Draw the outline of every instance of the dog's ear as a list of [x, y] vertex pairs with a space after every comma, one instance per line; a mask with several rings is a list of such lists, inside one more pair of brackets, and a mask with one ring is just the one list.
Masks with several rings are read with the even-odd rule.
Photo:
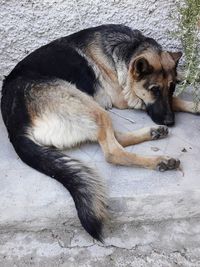
[[175, 62], [176, 64], [177, 65], [179, 61], [182, 56], [182, 52], [168, 52]]
[[138, 57], [140, 58], [135, 59], [132, 64], [132, 71], [136, 77], [141, 78], [146, 75], [152, 72], [153, 68], [149, 63], [147, 59], [143, 57]]

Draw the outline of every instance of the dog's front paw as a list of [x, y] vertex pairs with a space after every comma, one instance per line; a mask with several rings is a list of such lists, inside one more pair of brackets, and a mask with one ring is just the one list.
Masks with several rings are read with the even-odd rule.
[[175, 170], [179, 168], [180, 164], [180, 160], [178, 159], [176, 159], [168, 157], [163, 157], [163, 159], [162, 157], [156, 167], [156, 169], [162, 172], [169, 170]]
[[166, 126], [161, 125], [159, 126], [155, 126], [150, 129], [150, 133], [152, 140], [155, 140], [163, 138], [167, 136], [169, 132], [168, 129], [168, 127]]

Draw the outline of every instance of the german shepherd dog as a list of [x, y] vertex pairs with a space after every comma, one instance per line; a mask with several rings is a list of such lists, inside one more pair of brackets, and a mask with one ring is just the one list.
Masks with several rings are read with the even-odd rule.
[[[174, 111], [180, 111], [193, 112], [193, 104], [179, 99], [173, 96], [177, 80], [177, 65], [182, 53], [163, 51], [161, 46], [153, 39], [143, 36], [141, 32], [122, 25], [103, 25], [97, 27], [86, 29], [65, 37], [56, 40], [34, 51], [20, 62], [16, 66], [4, 80], [2, 91], [1, 109], [4, 122], [7, 128], [10, 140], [16, 152], [25, 163], [39, 171], [59, 181], [70, 193], [74, 200], [78, 215], [82, 225], [91, 236], [98, 240], [102, 241], [102, 227], [107, 214], [105, 187], [96, 172], [79, 161], [71, 158], [59, 151], [66, 148], [73, 147], [83, 142], [88, 141], [99, 142], [108, 163], [130, 166], [138, 166], [162, 171], [175, 169], [179, 168], [180, 160], [165, 156], [143, 156], [127, 152], [123, 147], [167, 136], [168, 130], [166, 125], [170, 126], [174, 124]], [[121, 133], [114, 130], [107, 110], [113, 107], [124, 109], [128, 108], [145, 110], [155, 123], [162, 125], [142, 129], [134, 132]]]

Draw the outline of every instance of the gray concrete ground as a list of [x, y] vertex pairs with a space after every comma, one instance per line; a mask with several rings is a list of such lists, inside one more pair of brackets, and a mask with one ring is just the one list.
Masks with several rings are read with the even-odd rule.
[[[132, 266], [137, 267], [148, 266], [178, 266], [195, 267], [200, 266], [200, 168], [200, 117], [195, 115], [179, 113], [176, 117], [176, 126], [170, 129], [170, 135], [165, 139], [148, 142], [127, 148], [131, 152], [149, 155], [163, 154], [178, 157], [181, 161], [181, 170], [161, 173], [156, 171], [137, 168], [131, 168], [112, 166], [105, 162], [102, 152], [97, 144], [85, 144], [79, 148], [68, 151], [66, 153], [95, 167], [106, 181], [108, 190], [110, 219], [104, 230], [105, 244], [98, 243], [91, 239], [81, 227], [77, 217], [73, 202], [68, 192], [58, 183], [23, 164], [14, 151], [8, 140], [6, 131], [2, 121], [0, 121], [0, 254], [0, 266], [4, 267], [17, 266], [36, 266], [49, 267], [60, 266], [64, 267], [77, 266]], [[144, 112], [138, 111], [123, 111], [113, 110], [121, 116], [133, 119], [135, 124], [111, 112], [115, 128], [121, 131], [130, 131], [154, 124]]]

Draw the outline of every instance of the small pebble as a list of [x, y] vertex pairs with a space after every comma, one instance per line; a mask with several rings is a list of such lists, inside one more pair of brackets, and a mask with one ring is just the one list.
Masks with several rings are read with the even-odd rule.
[[180, 151], [183, 152], [187, 152], [186, 148], [184, 148]]
[[151, 151], [152, 150], [156, 152], [160, 150], [158, 147], [151, 147]]

